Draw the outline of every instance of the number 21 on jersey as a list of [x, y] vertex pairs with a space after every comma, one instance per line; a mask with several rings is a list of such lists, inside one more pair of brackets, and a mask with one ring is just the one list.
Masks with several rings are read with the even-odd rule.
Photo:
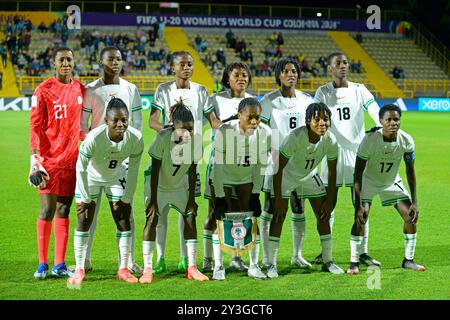
[[67, 108], [65, 104], [61, 105], [59, 104], [55, 104], [54, 107], [55, 115], [55, 119], [57, 120], [59, 119], [63, 119], [67, 118]]

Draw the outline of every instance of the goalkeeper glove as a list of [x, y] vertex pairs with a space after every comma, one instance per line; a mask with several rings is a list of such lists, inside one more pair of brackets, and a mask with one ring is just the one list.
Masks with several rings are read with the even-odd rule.
[[225, 218], [225, 213], [227, 210], [227, 201], [226, 203], [225, 197], [216, 197], [215, 200], [215, 206], [213, 214], [216, 219], [217, 220], [221, 220], [224, 216]]
[[261, 205], [259, 197], [259, 192], [258, 194], [254, 193], [252, 193], [250, 199], [250, 210], [253, 211], [253, 216], [256, 217], [260, 217], [261, 213]]
[[29, 180], [30, 185], [39, 188], [43, 189], [47, 186], [45, 180], [49, 180], [50, 178], [49, 174], [48, 173], [44, 167], [42, 166], [41, 162], [44, 159], [37, 154], [33, 154], [30, 159], [31, 164], [29, 176], [28, 180]]

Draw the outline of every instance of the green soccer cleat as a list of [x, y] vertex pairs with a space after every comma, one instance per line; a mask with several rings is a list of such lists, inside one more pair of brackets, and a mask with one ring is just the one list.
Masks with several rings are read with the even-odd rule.
[[157, 262], [154, 268], [153, 269], [153, 274], [159, 274], [165, 272], [167, 270], [165, 262], [165, 260], [162, 256]]
[[183, 273], [185, 273], [187, 269], [187, 263], [188, 265], [187, 257], [181, 257], [177, 267], [178, 272]]

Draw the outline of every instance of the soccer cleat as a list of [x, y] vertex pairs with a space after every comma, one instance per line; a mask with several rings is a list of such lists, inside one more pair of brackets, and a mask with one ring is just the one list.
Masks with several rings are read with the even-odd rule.
[[128, 272], [136, 274], [141, 275], [143, 274], [143, 270], [137, 263], [133, 262], [128, 265]]
[[85, 277], [85, 270], [83, 269], [76, 269], [73, 275], [68, 280], [68, 282], [72, 285], [80, 285], [84, 279]]
[[187, 263], [188, 265], [187, 258], [188, 257], [180, 257], [180, 260], [177, 266], [177, 268], [178, 272], [183, 273], [185, 273], [187, 269]]
[[139, 280], [133, 275], [129, 272], [127, 268], [121, 268], [123, 269], [119, 269], [117, 274], [116, 277], [119, 280], [129, 283], [137, 283]]
[[204, 273], [208, 272], [213, 272], [213, 262], [211, 257], [204, 257], [203, 260], [202, 272]]
[[296, 256], [298, 257], [292, 257], [291, 260], [291, 264], [296, 265], [300, 268], [304, 269], [305, 268], [311, 268], [312, 266], [311, 264], [302, 257], [300, 256]]
[[402, 268], [407, 269], [415, 270], [420, 271], [425, 271], [426, 269], [424, 266], [416, 264], [414, 261], [415, 260], [409, 260], [405, 258], [404, 259], [402, 263]]
[[47, 277], [48, 271], [49, 269], [48, 264], [40, 263], [42, 264], [39, 264], [37, 269], [35, 273], [34, 274], [34, 278], [39, 279], [44, 279]]
[[225, 268], [224, 270], [223, 266], [218, 266], [220, 267], [215, 267], [213, 273], [212, 279], [217, 280], [225, 280]]
[[322, 254], [319, 254], [315, 259], [310, 262], [311, 265], [319, 265], [323, 264], [323, 261]]
[[330, 261], [328, 262], [323, 264], [322, 267], [322, 271], [329, 272], [333, 274], [344, 274], [345, 272], [345, 271], [332, 261]]
[[152, 282], [153, 276], [152, 272], [152, 268], [148, 267], [144, 269], [143, 275], [139, 278], [139, 282], [143, 284], [147, 284]]
[[267, 277], [271, 279], [276, 278], [278, 278], [279, 274], [278, 276], [277, 266], [275, 265], [270, 265], [267, 270]]
[[350, 262], [349, 266], [347, 270], [347, 274], [354, 275], [355, 275], [359, 274], [360, 270], [359, 269], [359, 263], [357, 262]]
[[62, 263], [57, 265], [52, 268], [52, 275], [56, 276], [57, 277], [69, 277], [73, 276], [73, 272], [69, 271], [65, 263]]
[[248, 272], [247, 273], [249, 277], [257, 279], [267, 279], [267, 276], [263, 273], [258, 265], [252, 265], [248, 268]]
[[233, 256], [229, 267], [235, 269], [239, 271], [247, 271], [248, 269], [244, 262], [240, 256]]
[[371, 257], [366, 253], [362, 253], [359, 258], [359, 262], [367, 265], [368, 266], [376, 266], [380, 267], [381, 265], [381, 263], [375, 259]]
[[189, 266], [186, 271], [185, 276], [187, 279], [191, 279], [199, 281], [208, 281], [209, 279], [208, 277], [203, 274], [199, 271], [198, 270], [197, 265], [191, 265], [193, 266]]
[[154, 268], [153, 269], [153, 273], [155, 274], [159, 274], [165, 272], [167, 270], [166, 267], [165, 261], [164, 257], [161, 257], [157, 262]]

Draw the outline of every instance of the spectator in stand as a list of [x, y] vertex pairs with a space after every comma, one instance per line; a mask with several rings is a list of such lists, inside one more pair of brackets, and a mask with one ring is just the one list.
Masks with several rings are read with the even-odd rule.
[[154, 30], [154, 26], [151, 26], [148, 32], [149, 36], [149, 43], [150, 47], [154, 47], [155, 46], [156, 36]]
[[278, 45], [277, 44], [276, 49], [275, 57], [281, 58], [283, 55], [283, 47], [282, 45]]
[[317, 61], [322, 69], [322, 76], [325, 77], [327, 76], [327, 66], [328, 68], [327, 58], [323, 56], [321, 56]]
[[280, 45], [284, 45], [284, 38], [281, 32], [279, 32], [277, 38], [277, 44]]
[[158, 34], [159, 39], [162, 40], [164, 39], [165, 23], [164, 21], [163, 21], [159, 23], [159, 27]]
[[202, 40], [202, 39], [198, 33], [197, 36], [196, 36], [194, 41], [195, 45], [195, 49], [198, 53], [200, 51], [200, 47]]
[[395, 66], [393, 69], [392, 74], [393, 72], [393, 77], [396, 79], [404, 79], [405, 75], [404, 77], [404, 72], [402, 68]]
[[48, 32], [48, 28], [45, 24], [44, 22], [41, 22], [39, 26], [36, 28], [42, 33], [46, 33]]
[[0, 53], [2, 60], [3, 68], [6, 68], [7, 66], [7, 52], [6, 43], [7, 42], [3, 41], [0, 46]]
[[358, 31], [355, 36], [355, 40], [360, 44], [363, 42], [363, 38], [362, 34]]
[[208, 43], [206, 39], [203, 39], [200, 44], [200, 52], [206, 52], [208, 48]]
[[65, 24], [62, 28], [61, 35], [61, 46], [63, 47], [67, 47], [67, 42], [69, 35], [69, 31], [66, 25]]
[[[234, 46], [235, 40], [235, 36], [231, 29], [229, 29], [225, 36], [226, 38], [226, 46], [227, 48], [231, 48]], [[233, 46], [232, 45], [233, 43]]]
[[28, 63], [28, 62], [25, 57], [24, 54], [20, 53], [18, 56], [17, 63], [17, 67], [18, 65], [19, 70], [23, 70], [24, 68]]
[[358, 73], [362, 73], [362, 65], [360, 60], [359, 59], [357, 63], [355, 63], [355, 72]]
[[218, 61], [224, 66], [226, 65], [226, 56], [225, 56], [223, 48], [218, 48], [220, 49], [216, 51], [216, 56]]
[[0, 90], [2, 90], [2, 87], [3, 75], [2, 71], [0, 71]]
[[25, 51], [28, 51], [29, 49], [29, 48], [31, 41], [31, 35], [29, 31], [27, 29], [23, 35], [23, 39], [24, 47]]
[[166, 54], [167, 56], [166, 50], [163, 48], [162, 47], [159, 51], [159, 60], [162, 61], [166, 59]]

